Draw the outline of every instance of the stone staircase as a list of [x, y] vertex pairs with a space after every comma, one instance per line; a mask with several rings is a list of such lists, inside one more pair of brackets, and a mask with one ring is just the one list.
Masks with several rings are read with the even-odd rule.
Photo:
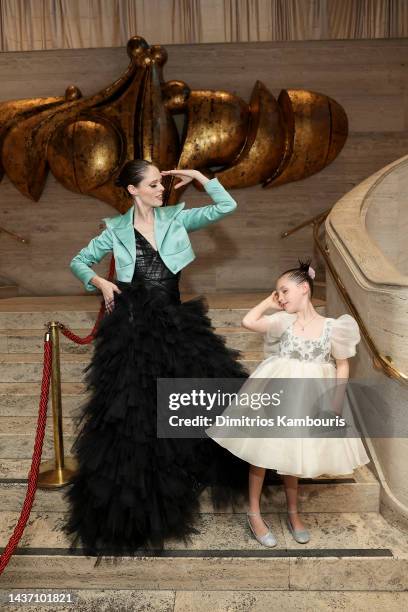
[[[187, 544], [169, 540], [163, 555], [144, 554], [121, 561], [117, 566], [104, 562], [98, 567], [78, 549], [74, 555], [69, 554], [66, 540], [60, 529], [65, 507], [61, 490], [38, 490], [31, 515], [19, 547], [0, 579], [0, 601], [7, 602], [10, 594], [26, 591], [42, 593], [70, 592], [78, 603], [78, 609], [163, 610], [273, 610], [282, 605], [289, 609], [327, 609], [334, 602], [343, 609], [406, 609], [408, 592], [408, 553], [407, 534], [387, 522], [380, 513], [380, 486], [366, 465], [347, 477], [304, 480], [300, 484], [300, 509], [312, 537], [308, 544], [300, 545], [293, 540], [286, 526], [284, 491], [279, 480], [270, 475], [264, 494], [263, 509], [278, 539], [277, 548], [267, 549], [257, 543], [246, 526], [245, 506], [215, 513], [206, 490], [202, 493], [197, 535]], [[0, 303], [0, 548], [4, 547], [13, 531], [24, 499], [34, 440], [40, 393], [44, 322], [57, 319], [84, 337], [93, 326], [100, 300], [93, 296], [80, 297], [26, 298], [3, 299]], [[262, 359], [262, 337], [239, 327], [242, 315], [265, 294], [209, 297], [210, 315], [218, 333], [224, 335], [229, 346], [241, 350], [244, 363], [251, 371]], [[61, 369], [65, 455], [69, 453], [74, 437], [73, 412], [86, 398], [81, 374], [89, 359], [92, 346], [77, 346], [61, 335]], [[44, 460], [53, 457], [52, 421], [50, 405], [43, 454]], [[324, 314], [324, 302], [316, 299], [314, 306]], [[16, 604], [5, 604], [5, 609], [16, 610]], [[58, 603], [54, 609], [66, 609]]]
[[0, 299], [13, 298], [19, 296], [19, 287], [8, 280], [0, 276]]

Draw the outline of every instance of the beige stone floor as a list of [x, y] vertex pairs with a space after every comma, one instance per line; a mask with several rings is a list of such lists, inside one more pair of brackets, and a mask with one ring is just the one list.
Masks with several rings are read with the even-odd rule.
[[[106, 589], [95, 590], [91, 589], [73, 590], [29, 589], [29, 593], [70, 593], [75, 605], [59, 605], [52, 609], [59, 612], [87, 612], [101, 612], [105, 611], [114, 612], [273, 612], [279, 610], [302, 612], [344, 611], [357, 612], [404, 612], [408, 606], [408, 592], [397, 593], [356, 591], [352, 592], [336, 591], [327, 592], [321, 591], [284, 591], [280, 590], [270, 591], [231, 590], [221, 591], [175, 591], [167, 590], [157, 591]], [[0, 590], [0, 604], [9, 601], [10, 595], [27, 592], [27, 590], [13, 589], [7, 590]], [[34, 612], [51, 609], [47, 606], [25, 604], [18, 609]], [[15, 612], [17, 606], [4, 603], [2, 609], [6, 612]]]
[[[342, 549], [369, 549], [390, 548], [395, 557], [408, 560], [408, 541], [407, 534], [388, 523], [378, 512], [306, 512], [302, 514], [305, 525], [310, 530], [311, 538], [307, 544], [299, 544], [293, 539], [286, 525], [286, 512], [264, 513], [264, 517], [269, 523], [278, 540], [277, 547], [273, 550]], [[247, 526], [245, 514], [223, 514], [213, 512], [200, 514], [197, 526], [199, 533], [191, 536], [191, 540], [186, 544], [177, 540], [167, 540], [165, 548], [169, 550], [183, 550], [194, 551], [217, 550], [233, 551], [237, 550], [266, 551], [255, 539]], [[35, 506], [31, 513], [29, 522], [18, 545], [23, 548], [45, 548], [66, 549], [69, 542], [60, 529], [64, 518], [64, 512], [35, 511]], [[4, 546], [14, 527], [18, 518], [18, 513], [11, 511], [0, 511], [0, 546]]]

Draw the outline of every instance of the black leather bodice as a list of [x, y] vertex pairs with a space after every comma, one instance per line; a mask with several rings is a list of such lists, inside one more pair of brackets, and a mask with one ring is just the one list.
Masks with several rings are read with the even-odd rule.
[[153, 291], [156, 295], [161, 294], [171, 301], [180, 302], [179, 285], [180, 272], [175, 274], [167, 268], [158, 251], [156, 251], [148, 240], [134, 227], [136, 246], [136, 260], [134, 272], [132, 280], [132, 284], [142, 283], [145, 288]]

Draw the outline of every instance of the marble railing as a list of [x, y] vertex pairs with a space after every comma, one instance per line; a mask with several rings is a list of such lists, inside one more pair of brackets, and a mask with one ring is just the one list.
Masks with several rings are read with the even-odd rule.
[[[325, 222], [326, 240], [331, 260], [361, 318], [382, 355], [391, 357], [393, 366], [408, 376], [408, 156], [404, 156], [369, 177], [342, 197], [334, 206]], [[372, 466], [381, 484], [381, 497], [384, 508], [408, 519], [408, 437], [388, 437], [365, 437], [366, 444], [372, 459]], [[369, 379], [378, 384], [385, 400], [387, 414], [383, 416], [388, 422], [393, 424], [396, 434], [402, 432], [408, 420], [408, 385], [388, 377], [383, 371], [374, 368], [371, 352], [363, 340], [359, 345], [357, 355], [350, 361], [352, 378]], [[327, 274], [326, 315], [336, 317], [348, 310], [331, 275]]]

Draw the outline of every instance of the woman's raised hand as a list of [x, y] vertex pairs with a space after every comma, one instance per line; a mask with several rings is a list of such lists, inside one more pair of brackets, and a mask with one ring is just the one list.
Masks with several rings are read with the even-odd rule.
[[175, 190], [176, 189], [191, 182], [192, 180], [196, 178], [197, 170], [181, 169], [172, 169], [174, 170], [161, 171], [161, 175], [173, 175], [181, 179], [178, 183], [174, 185]]

